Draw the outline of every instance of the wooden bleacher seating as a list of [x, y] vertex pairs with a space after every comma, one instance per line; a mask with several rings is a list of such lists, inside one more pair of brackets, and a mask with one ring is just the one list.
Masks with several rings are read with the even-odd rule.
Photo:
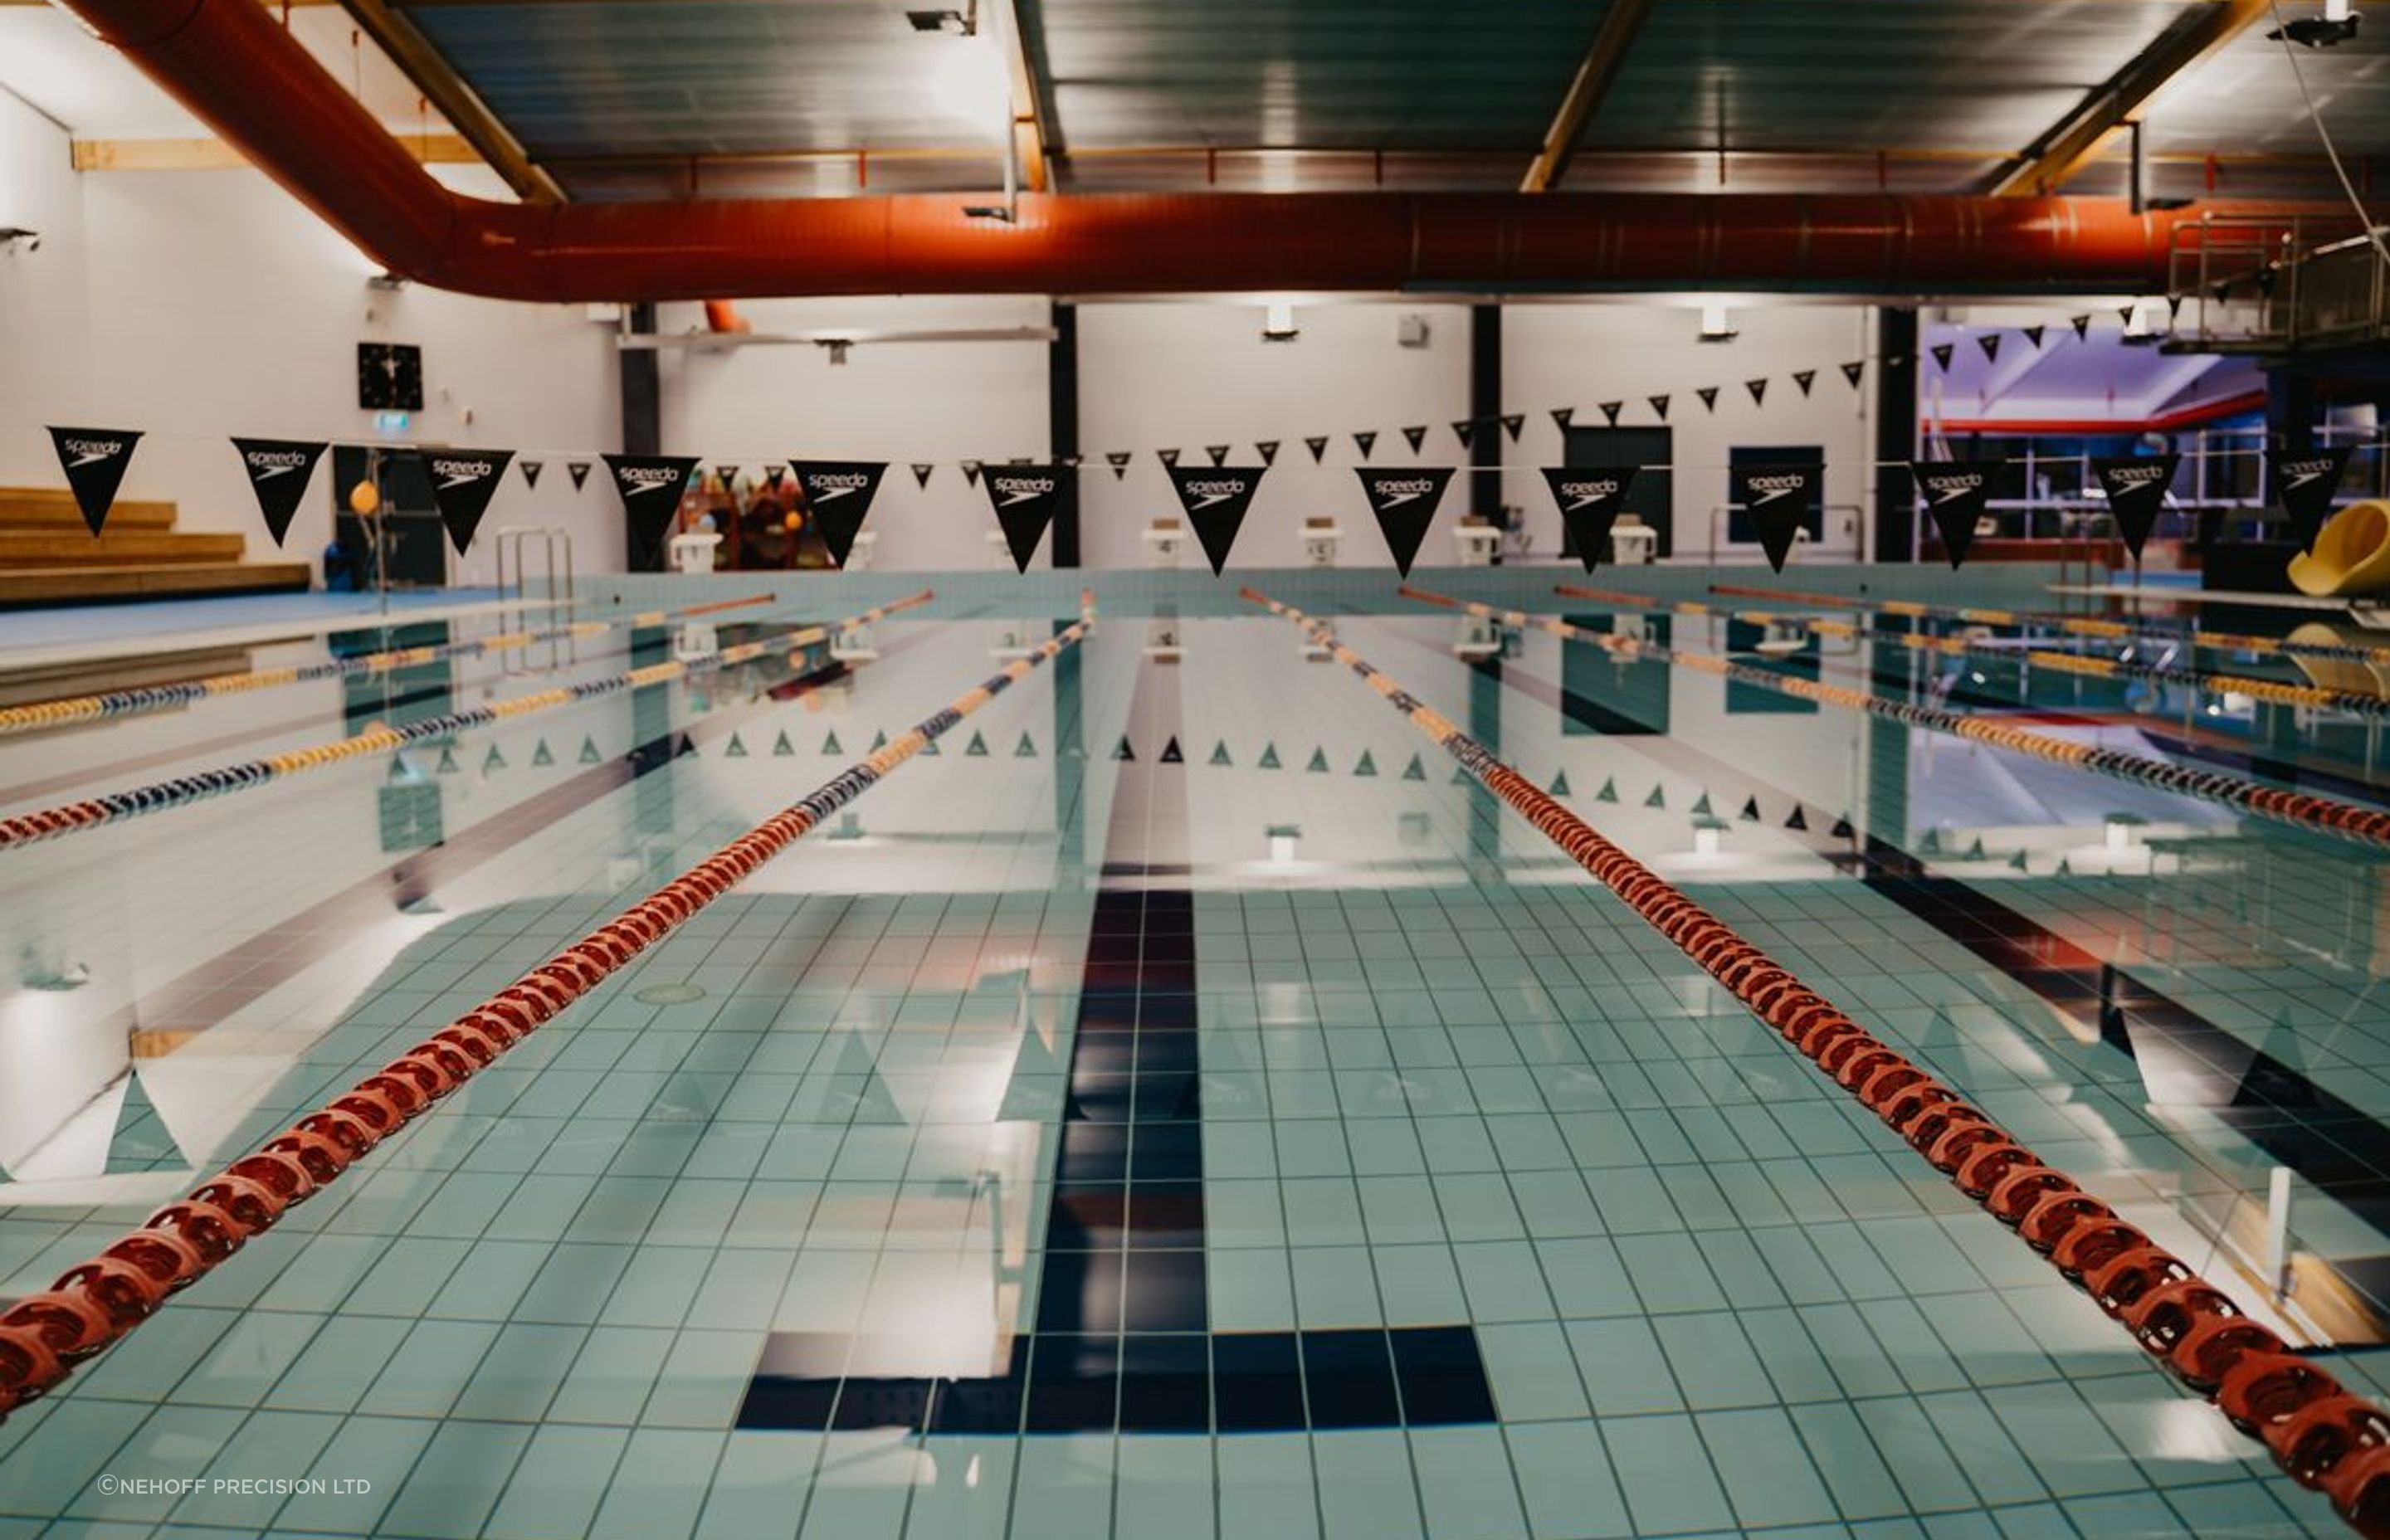
[[174, 597], [190, 597], [305, 589], [311, 581], [309, 564], [297, 560], [242, 561], [247, 541], [241, 535], [176, 532], [176, 506], [171, 502], [118, 500], [100, 536], [90, 535], [71, 493], [63, 489], [0, 488], [0, 607]]

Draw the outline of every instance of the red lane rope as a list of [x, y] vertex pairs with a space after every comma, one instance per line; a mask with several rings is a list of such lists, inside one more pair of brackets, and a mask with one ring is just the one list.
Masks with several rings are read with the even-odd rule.
[[2373, 1540], [2390, 1540], [2390, 1412], [2355, 1394], [2240, 1309], [2229, 1297], [1961, 1098], [1959, 1092], [1882, 1043], [1796, 978], [1335, 638], [1326, 623], [1246, 587], [1242, 596], [1299, 625], [1442, 747], [1483, 787], [1507, 802], [1851, 1095], [1876, 1112], [1917, 1151], [2082, 1290], [2184, 1385], [2216, 1404], [2237, 1429], [2261, 1440], [2294, 1481], [2327, 1495], [2343, 1519]]
[[60, 1383], [75, 1366], [123, 1339], [175, 1292], [196, 1282], [391, 1136], [828, 817], [1012, 685], [1084, 638], [1093, 625], [1093, 598], [1087, 594], [1080, 621], [618, 916], [217, 1174], [58, 1279], [0, 1315], [0, 1417]]

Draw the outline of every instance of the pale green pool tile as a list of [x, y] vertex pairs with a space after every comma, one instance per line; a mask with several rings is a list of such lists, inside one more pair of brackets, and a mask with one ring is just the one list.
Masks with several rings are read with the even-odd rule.
[[1793, 1409], [1793, 1424], [1843, 1519], [1850, 1521], [1894, 1517], [1907, 1511], [1908, 1504], [1856, 1409], [1847, 1404], [1831, 1402]]
[[1684, 1405], [1695, 1411], [1767, 1405], [1776, 1400], [1773, 1387], [1732, 1312], [1657, 1317], [1651, 1324], [1681, 1392]]
[[1502, 1431], [1535, 1540], [1600, 1540], [1635, 1533], [1598, 1425], [1589, 1420], [1505, 1426]]
[[1292, 1329], [1296, 1324], [1295, 1300], [1288, 1253], [1267, 1250], [1213, 1251], [1206, 1253], [1207, 1294], [1214, 1331], [1262, 1331]]
[[1585, 1418], [1590, 1411], [1565, 1332], [1554, 1322], [1480, 1326], [1476, 1330], [1481, 1354], [1501, 1420], [1506, 1423]]
[[1287, 1255], [1292, 1273], [1297, 1315], [1303, 1327], [1309, 1329], [1384, 1325], [1385, 1315], [1379, 1295], [1369, 1249], [1352, 1245], [1348, 1247], [1296, 1247]]
[[1839, 1512], [1791, 1418], [1780, 1408], [1768, 1407], [1698, 1414], [1695, 1419], [1741, 1523], [1752, 1527], [1831, 1522]]
[[642, 1425], [703, 1429], [727, 1429], [734, 1419], [761, 1354], [764, 1332], [687, 1329], [679, 1332], [639, 1418]]
[[636, 1251], [598, 1319], [603, 1325], [615, 1326], [676, 1327], [682, 1322], [716, 1254], [710, 1249], [676, 1247], [658, 1249], [646, 1247]]
[[1455, 1251], [1471, 1317], [1478, 1321], [1546, 1320], [1555, 1317], [1556, 1310], [1533, 1246], [1523, 1241], [1459, 1246]]
[[450, 1276], [471, 1251], [471, 1242], [452, 1238], [403, 1238], [386, 1243], [379, 1259], [367, 1276], [356, 1283], [340, 1307], [344, 1313], [417, 1317], [422, 1315]]
[[1879, 1449], [1914, 1511], [1931, 1512], [1972, 1507], [1975, 1501], [1973, 1491], [1951, 1455], [1931, 1414], [1918, 1401], [1903, 1396], [1857, 1401], [1854, 1409]]
[[482, 1531], [484, 1540], [548, 1540], [585, 1534], [606, 1492], [599, 1473], [618, 1469], [629, 1434], [612, 1429], [545, 1427], [538, 1430], [514, 1469], [504, 1495]]
[[501, 1328], [493, 1323], [427, 1321], [418, 1323], [359, 1404], [360, 1412], [377, 1416], [444, 1417], [479, 1368]]
[[1734, 1516], [1690, 1418], [1676, 1415], [1601, 1418], [1600, 1428], [1638, 1532], [1652, 1534], [1733, 1526]]
[[1717, 1285], [1692, 1237], [1684, 1234], [1621, 1235], [1613, 1238], [1644, 1309], [1650, 1313], [1694, 1313], [1726, 1308], [1729, 1303]]
[[515, 1190], [493, 1217], [484, 1234], [489, 1240], [554, 1241], [562, 1238], [582, 1204], [596, 1187], [598, 1177], [587, 1174], [533, 1174], [520, 1177]]
[[1316, 1432], [1312, 1439], [1324, 1540], [1402, 1540], [1422, 1534], [1416, 1477], [1405, 1435], [1397, 1430], [1353, 1430]]
[[1640, 1316], [1570, 1321], [1565, 1330], [1586, 1392], [1596, 1413], [1605, 1418], [1647, 1412], [1681, 1410], [1685, 1405], [1651, 1325]]
[[1586, 1238], [1538, 1241], [1533, 1244], [1561, 1316], [1573, 1318], [1639, 1314], [1641, 1308], [1616, 1246], [1610, 1239]]
[[552, 1247], [545, 1241], [483, 1240], [476, 1242], [423, 1313], [430, 1317], [501, 1321], [508, 1318], [551, 1257]]
[[2022, 1323], [1993, 1295], [1980, 1292], [1970, 1297], [1933, 1302], [1932, 1326], [1967, 1375], [1978, 1387], [2038, 1382], [2051, 1379], [2058, 1370], [2040, 1350]]
[[[229, 1408], [159, 1406], [130, 1434], [99, 1469], [104, 1476], [133, 1482], [148, 1477], [163, 1480], [204, 1478], [214, 1472], [218, 1457], [247, 1419], [247, 1412]], [[163, 1519], [184, 1496], [178, 1492], [103, 1491], [98, 1481], [87, 1477], [54, 1511], [75, 1521], [152, 1523]]]
[[1111, 1534], [1111, 1500], [1114, 1482], [1115, 1441], [1111, 1437], [1068, 1434], [1021, 1440], [1015, 1471], [1013, 1533], [1061, 1540], [1107, 1540]]
[[173, 1400], [181, 1404], [235, 1407], [257, 1406], [291, 1366], [303, 1354], [324, 1318], [289, 1313], [246, 1313], [229, 1321], [216, 1343], [177, 1385]]
[[520, 1425], [450, 1420], [441, 1424], [416, 1468], [392, 1504], [383, 1526], [395, 1533], [438, 1540], [469, 1540], [478, 1534], [500, 1500], [534, 1430]]
[[1385, 1320], [1393, 1326], [1422, 1325], [1468, 1320], [1473, 1318], [1451, 1248], [1441, 1245], [1376, 1247], [1370, 1251]]
[[1215, 1534], [1216, 1485], [1211, 1440], [1179, 1437], [1122, 1438], [1117, 1447], [1115, 1506], [1116, 1531], [1130, 1530], [1156, 1540], [1211, 1540]]
[[1943, 1443], [1985, 1504], [2028, 1502], [2045, 1499], [2049, 1494], [1990, 1406], [1976, 1392], [1947, 1392], [1918, 1397], [1916, 1403], [1932, 1422]]
[[[269, 1412], [252, 1414], [212, 1462], [211, 1473], [237, 1480], [269, 1480], [287, 1477], [334, 1480], [345, 1475], [324, 1465], [320, 1457], [341, 1426], [335, 1418], [293, 1412]], [[288, 1500], [287, 1494], [241, 1492], [196, 1491], [174, 1506], [171, 1517], [179, 1524], [223, 1526], [242, 1534], [265, 1531]]]
[[[1288, 1540], [1317, 1540], [1319, 1518], [1308, 1437], [1301, 1434], [1237, 1436], [1217, 1441], [1218, 1519], [1221, 1534], [1279, 1537]], [[996, 1540], [996, 1534], [957, 1531], [977, 1540]]]
[[487, 1351], [482, 1361], [450, 1414], [464, 1418], [537, 1422], [548, 1408], [581, 1350], [586, 1332], [584, 1328], [518, 1322], [505, 1327]]
[[1812, 1339], [1799, 1314], [1789, 1308], [1740, 1311], [1741, 1325], [1770, 1380], [1780, 1402], [1801, 1405], [1841, 1398], [1842, 1391], [1821, 1350]]
[[414, 1328], [413, 1322], [389, 1317], [338, 1315], [327, 1319], [277, 1382], [266, 1392], [262, 1404], [266, 1407], [315, 1413], [343, 1413], [353, 1410]]
[[[1908, 1299], [1863, 1301], [1856, 1306], [1909, 1390], [1921, 1392], [1961, 1388], [1970, 1382], [1968, 1377], [1920, 1307]], [[1934, 1302], [1938, 1314], [1944, 1309], [1940, 1302]]]
[[1528, 1234], [1537, 1239], [1593, 1236], [1605, 1232], [1599, 1212], [1578, 1172], [1571, 1165], [1565, 1170], [1513, 1172], [1510, 1186]]
[[692, 1304], [689, 1317], [711, 1328], [767, 1329], [797, 1262], [796, 1251], [754, 1249], [719, 1251]]
[[1994, 1388], [1982, 1393], [2053, 1495], [2062, 1498], [2132, 1490], [2144, 1484], [2138, 1469], [2072, 1386], [2062, 1382]]

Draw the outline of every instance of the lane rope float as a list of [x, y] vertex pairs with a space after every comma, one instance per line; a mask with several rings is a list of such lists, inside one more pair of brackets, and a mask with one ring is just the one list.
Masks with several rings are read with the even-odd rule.
[[[1723, 608], [1694, 600], [1670, 602], [1625, 592], [1560, 584], [1554, 592], [1564, 597], [1624, 603], [1683, 614], [1715, 616], [1758, 624], [1795, 627], [1821, 635], [1873, 640], [1953, 657], [1972, 657], [2101, 678], [2144, 678], [2216, 695], [2237, 693], [2278, 704], [2340, 710], [2365, 715], [2390, 715], [2390, 698], [2306, 685], [2033, 648], [2018, 649], [1985, 646], [1964, 637], [1883, 630], [1849, 622], [1770, 610]], [[1728, 592], [1715, 584], [1713, 592]]]
[[2390, 1540], [2390, 1412], [2351, 1392], [2198, 1274], [1962, 1098], [1959, 1092], [1872, 1035], [1794, 976], [1337, 639], [1325, 622], [1247, 587], [1242, 597], [1295, 623], [1454, 758], [1472, 779], [1510, 806], [1852, 1096], [1872, 1110], [1960, 1189], [2054, 1265], [2185, 1386], [2217, 1405], [2238, 1430], [2262, 1441], [2293, 1481], [2326, 1495], [2345, 1521], [2374, 1540]]
[[1704, 653], [1679, 651], [1657, 643], [1587, 631], [1559, 619], [1452, 598], [1406, 584], [1398, 591], [1407, 598], [1597, 645], [1627, 661], [1647, 658], [1797, 697], [1873, 714], [2057, 764], [2223, 804], [2299, 828], [2371, 845], [2390, 847], [2390, 813], [2309, 793], [2264, 787], [2240, 777], [2182, 766], [2118, 750], [2088, 745], [1936, 707], [1885, 699], [1864, 691], [1793, 677]]
[[0, 1316], [0, 1418], [59, 1384], [76, 1366], [128, 1336], [172, 1295], [198, 1281], [390, 1136], [826, 819], [1039, 666], [1081, 642], [1094, 625], [1093, 594], [1083, 593], [1080, 620], [600, 927], [567, 947], [379, 1071], [156, 1213], [91, 1259], [63, 1273], [49, 1290], [19, 1300]]
[[203, 798], [253, 788], [291, 775], [562, 706], [681, 678], [693, 672], [785, 653], [871, 623], [932, 600], [934, 591], [926, 590], [838, 622], [803, 627], [776, 637], [737, 645], [687, 659], [675, 659], [600, 679], [549, 689], [418, 721], [395, 728], [378, 723], [351, 738], [0, 819], [0, 850], [38, 842], [135, 815], [170, 809]]
[[618, 628], [674, 623], [775, 600], [776, 595], [762, 594], [670, 610], [648, 610], [612, 621], [590, 621], [543, 629], [503, 633], [477, 640], [396, 649], [276, 669], [257, 670], [0, 708], [0, 736], [139, 714], [213, 698], [328, 679], [387, 672], [445, 660], [493, 655], [552, 641], [590, 639]]

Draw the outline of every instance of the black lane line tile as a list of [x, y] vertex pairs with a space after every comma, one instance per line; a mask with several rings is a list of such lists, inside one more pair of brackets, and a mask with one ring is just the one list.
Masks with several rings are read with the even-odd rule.
[[919, 1429], [925, 1422], [932, 1382], [927, 1379], [875, 1379], [850, 1377], [842, 1380], [830, 1427], [841, 1431], [896, 1427]]
[[1381, 1328], [1304, 1331], [1300, 1338], [1311, 1426], [1316, 1430], [1400, 1426], [1401, 1417], [1387, 1332]]
[[1120, 1377], [1120, 1338], [1113, 1336], [1038, 1333], [1031, 1358], [1023, 1429], [1029, 1432], [1110, 1431], [1115, 1427]]
[[1128, 1332], [1201, 1332], [1209, 1328], [1204, 1254], [1201, 1251], [1133, 1251], [1128, 1254], [1121, 1315], [1122, 1328]]
[[765, 1373], [752, 1380], [734, 1423], [743, 1430], [820, 1431], [829, 1428], [840, 1384], [836, 1378], [798, 1378]]
[[1496, 1410], [1473, 1330], [1466, 1327], [1400, 1329], [1390, 1332], [1404, 1419], [1410, 1426], [1495, 1421]]
[[1211, 1339], [1216, 1424], [1221, 1432], [1302, 1431], [1306, 1427], [1300, 1349], [1294, 1332], [1220, 1334]]
[[1211, 1426], [1211, 1386], [1210, 1344], [1201, 1334], [1163, 1336], [1132, 1334], [1124, 1338], [1121, 1346], [1119, 1425], [1122, 1431], [1208, 1431]]
[[1015, 1338], [1006, 1373], [989, 1378], [944, 1379], [936, 1382], [928, 1425], [931, 1432], [1006, 1435], [1017, 1433], [1021, 1428], [1033, 1339], [1026, 1335]]

